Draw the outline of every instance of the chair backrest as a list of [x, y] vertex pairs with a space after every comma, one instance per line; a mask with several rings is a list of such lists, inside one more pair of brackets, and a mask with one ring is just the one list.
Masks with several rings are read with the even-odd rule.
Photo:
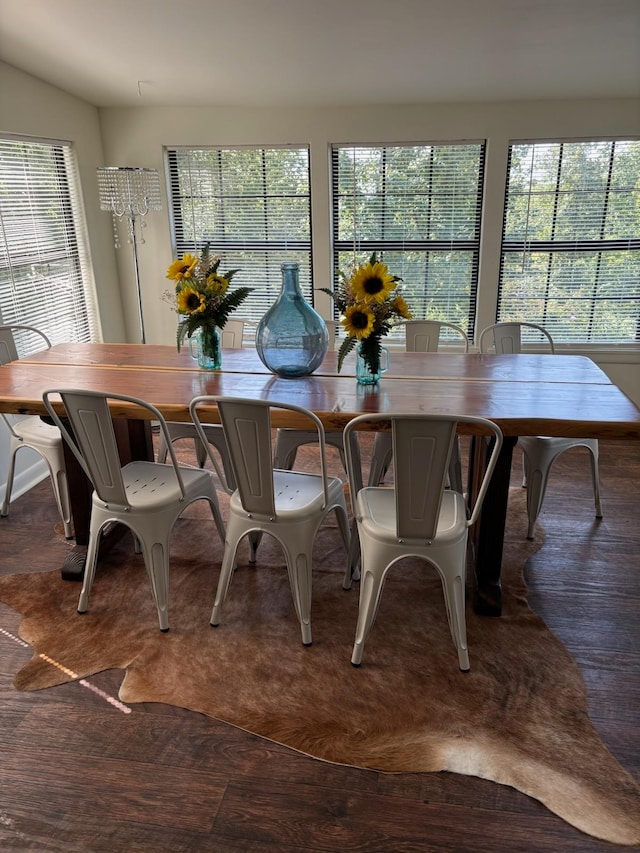
[[[468, 336], [460, 326], [448, 322], [433, 320], [407, 320], [405, 324], [405, 346], [407, 352], [438, 352], [443, 329], [447, 335], [442, 340], [458, 342], [463, 346], [464, 352], [468, 352], [469, 346]], [[446, 333], [448, 329], [453, 333], [450, 338]]]
[[328, 504], [328, 489], [326, 467], [325, 433], [321, 421], [311, 412], [295, 405], [254, 399], [207, 396], [199, 396], [192, 400], [190, 406], [191, 417], [206, 448], [212, 463], [217, 466], [204, 432], [198, 410], [202, 406], [215, 404], [223, 427], [238, 491], [242, 505], [246, 512], [261, 518], [275, 518], [276, 514], [274, 489], [271, 415], [273, 410], [287, 410], [304, 416], [317, 431], [320, 450], [320, 464], [324, 487], [324, 504]]
[[[183, 481], [164, 417], [154, 406], [136, 397], [76, 389], [50, 389], [43, 393], [44, 404], [93, 486], [97, 495], [105, 504], [126, 508], [130, 506], [122, 476], [122, 469], [109, 401], [124, 401], [147, 411], [151, 418], [158, 422], [167, 442], [168, 451], [183, 497], [185, 493]], [[60, 396], [64, 410], [63, 416], [71, 427], [71, 432], [58, 413], [52, 400], [52, 396]]]
[[18, 354], [16, 346], [16, 338], [18, 335], [23, 342], [26, 350], [32, 352], [42, 348], [49, 349], [51, 344], [47, 336], [35, 327], [19, 324], [8, 324], [4, 325], [0, 325], [0, 364], [5, 364], [18, 359]]
[[[459, 424], [472, 424], [475, 430], [488, 434], [494, 441], [488, 464], [466, 525], [470, 527], [477, 519], [503, 441], [501, 431], [493, 422], [483, 418], [464, 416], [398, 414], [400, 415], [378, 414], [357, 416], [346, 426], [344, 441], [350, 483], [358, 482], [356, 462], [352, 459], [351, 431], [375, 423], [386, 422], [391, 424], [394, 461], [394, 484], [396, 504], [396, 534], [399, 539], [424, 541], [434, 539], [444, 491], [446, 478]], [[353, 511], [356, 512], [356, 495], [352, 494]]]
[[340, 326], [339, 322], [335, 320], [326, 320], [325, 323], [328, 331], [329, 341], [329, 345], [328, 347], [329, 351], [335, 350], [336, 346], [336, 342]]
[[499, 354], [520, 353], [522, 348], [523, 329], [535, 331], [536, 342], [542, 341], [550, 350], [552, 354], [556, 351], [551, 335], [543, 326], [529, 322], [504, 322], [490, 325], [481, 332], [479, 340], [479, 347], [481, 352], [489, 352], [494, 351]]
[[221, 331], [221, 344], [223, 348], [241, 348], [243, 344], [245, 321], [241, 319], [234, 318], [227, 320], [224, 327]]

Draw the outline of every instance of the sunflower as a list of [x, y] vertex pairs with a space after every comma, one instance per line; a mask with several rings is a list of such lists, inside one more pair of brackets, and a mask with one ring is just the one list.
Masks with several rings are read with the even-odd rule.
[[402, 296], [396, 296], [391, 303], [391, 307], [392, 311], [401, 317], [405, 319], [411, 319], [412, 314], [406, 301]]
[[206, 287], [209, 292], [215, 295], [221, 295], [225, 293], [228, 287], [228, 280], [224, 277], [215, 273], [211, 273], [206, 280]]
[[372, 310], [364, 303], [352, 305], [346, 308], [344, 318], [340, 321], [348, 335], [359, 340], [366, 339], [373, 331], [375, 320], [375, 316]]
[[176, 298], [177, 302], [177, 309], [180, 314], [196, 314], [202, 312], [206, 309], [206, 305], [205, 296], [197, 291], [190, 287], [185, 287], [179, 291]]
[[167, 271], [166, 278], [177, 281], [192, 278], [195, 270], [199, 262], [197, 258], [187, 252], [182, 258], [174, 261], [169, 267]]
[[396, 278], [389, 273], [387, 265], [381, 262], [371, 263], [370, 261], [358, 268], [351, 280], [350, 285], [355, 298], [360, 301], [383, 303], [389, 296], [391, 292], [396, 286]]

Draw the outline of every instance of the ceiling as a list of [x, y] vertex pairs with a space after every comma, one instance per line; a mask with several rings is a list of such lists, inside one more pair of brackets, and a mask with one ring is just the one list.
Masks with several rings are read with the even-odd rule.
[[521, 100], [526, 99], [640, 97], [640, 0], [347, 0], [64, 0], [0, 0], [0, 59], [100, 107], [201, 105], [294, 106]]

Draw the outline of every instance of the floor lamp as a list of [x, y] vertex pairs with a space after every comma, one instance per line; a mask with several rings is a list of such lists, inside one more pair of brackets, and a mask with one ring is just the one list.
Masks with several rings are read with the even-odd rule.
[[159, 179], [157, 169], [129, 167], [99, 167], [97, 171], [100, 205], [101, 209], [112, 213], [114, 228], [115, 247], [119, 248], [116, 219], [126, 219], [128, 227], [128, 242], [132, 245], [138, 305], [141, 342], [145, 344], [145, 337], [137, 249], [138, 243], [145, 243], [141, 230], [146, 226], [145, 217], [149, 212], [162, 210]]

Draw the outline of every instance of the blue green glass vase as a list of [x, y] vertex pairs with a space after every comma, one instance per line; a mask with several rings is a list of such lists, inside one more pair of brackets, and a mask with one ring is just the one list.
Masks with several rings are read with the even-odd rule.
[[377, 371], [373, 372], [362, 354], [361, 344], [356, 344], [356, 377], [358, 384], [365, 385], [373, 385], [378, 383], [383, 373], [387, 371], [389, 364], [389, 352], [387, 348], [379, 346], [379, 366]]
[[284, 378], [296, 378], [311, 374], [322, 362], [327, 352], [329, 343], [328, 332], [323, 319], [305, 300], [299, 286], [299, 263], [286, 263], [281, 266], [282, 276], [282, 288], [277, 300], [265, 314], [259, 324], [256, 333], [256, 349], [261, 360], [271, 372]]
[[199, 366], [204, 369], [215, 370], [221, 369], [222, 364], [221, 338], [219, 329], [216, 326], [210, 325], [200, 328], [197, 343], [197, 355]]

